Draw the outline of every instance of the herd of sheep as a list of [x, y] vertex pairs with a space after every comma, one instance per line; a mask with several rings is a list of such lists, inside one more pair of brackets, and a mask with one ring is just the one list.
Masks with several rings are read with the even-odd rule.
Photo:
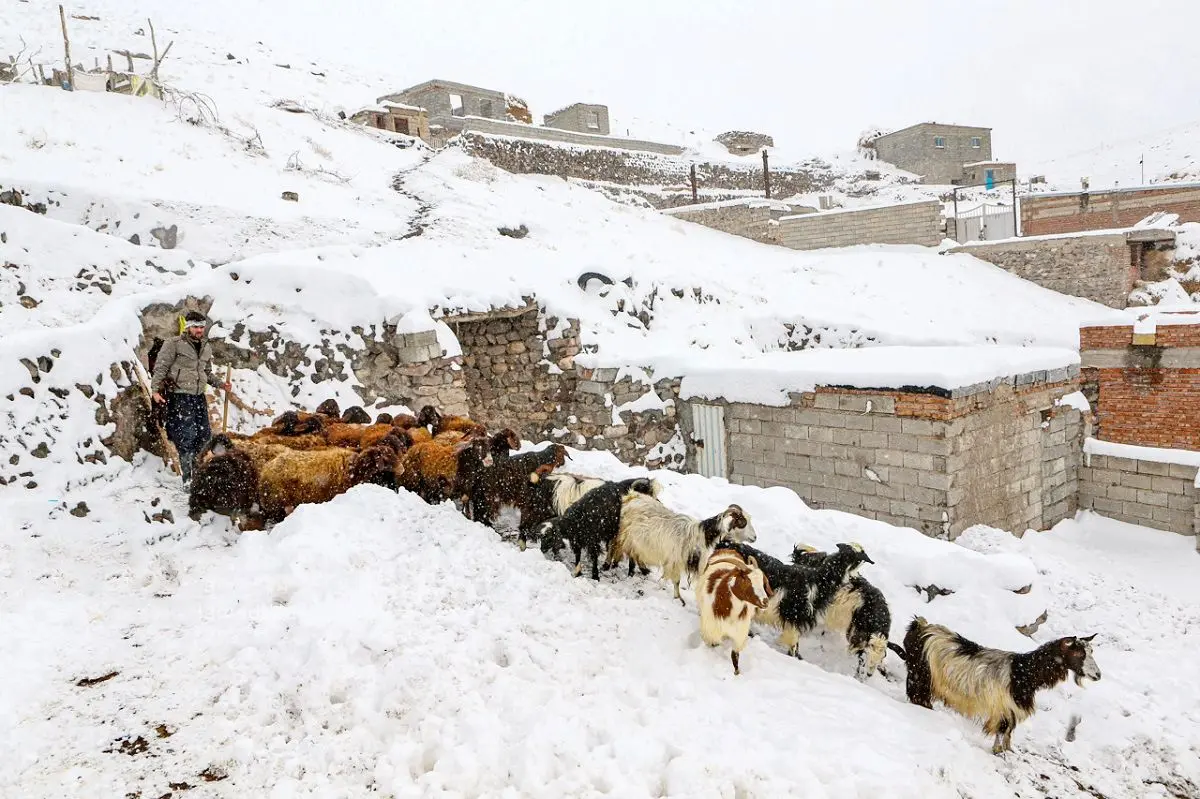
[[874, 563], [859, 544], [842, 543], [831, 553], [798, 544], [788, 564], [750, 546], [756, 537], [749, 515], [736, 504], [703, 521], [671, 510], [658, 499], [659, 484], [645, 477], [611, 481], [559, 471], [570, 456], [561, 444], [513, 456], [521, 441], [511, 429], [492, 432], [468, 417], [444, 415], [427, 405], [416, 415], [381, 415], [373, 420], [358, 406], [341, 413], [335, 401], [326, 401], [313, 412], [287, 411], [269, 426], [249, 435], [226, 433], [215, 435], [198, 457], [190, 490], [189, 513], [195, 520], [209, 510], [232, 517], [245, 531], [278, 522], [301, 504], [327, 502], [357, 484], [369, 483], [414, 493], [429, 503], [454, 502], [468, 518], [495, 528], [506, 511], [517, 516], [517, 544], [538, 542], [545, 553], [556, 556], [567, 545], [575, 556], [574, 574], [579, 575], [588, 561], [592, 578], [624, 561], [630, 574], [660, 569], [682, 604], [680, 586], [686, 576], [694, 587], [702, 640], [713, 647], [730, 638], [734, 673], [740, 674], [739, 657], [754, 623], [778, 629], [782, 645], [797, 658], [800, 637], [820, 625], [844, 637], [858, 661], [856, 677], [864, 681], [879, 669], [890, 647], [907, 666], [907, 698], [928, 708], [934, 699], [981, 723], [994, 738], [993, 752], [1008, 751], [1014, 726], [1033, 713], [1035, 692], [1066, 680], [1100, 679], [1089, 638], [1064, 637], [1025, 654], [989, 649], [918, 616], [910, 624], [902, 646], [889, 641], [891, 617], [884, 594], [857, 572], [864, 563]]

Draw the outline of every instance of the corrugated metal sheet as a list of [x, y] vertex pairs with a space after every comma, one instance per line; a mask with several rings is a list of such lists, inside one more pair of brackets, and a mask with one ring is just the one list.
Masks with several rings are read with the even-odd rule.
[[724, 478], [728, 476], [725, 444], [726, 436], [724, 414], [724, 407], [719, 405], [709, 405], [693, 403], [691, 407], [694, 426], [694, 441], [696, 469], [699, 474], [706, 477], [720, 477]]

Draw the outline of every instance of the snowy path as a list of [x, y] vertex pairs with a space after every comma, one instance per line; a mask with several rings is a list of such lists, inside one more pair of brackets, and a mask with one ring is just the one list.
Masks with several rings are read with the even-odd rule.
[[[1094, 625], [1105, 680], [1080, 692], [1072, 686], [1041, 695], [1042, 712], [1017, 730], [1015, 755], [995, 759], [983, 735], [958, 717], [905, 704], [902, 685], [877, 677], [863, 686], [849, 676], [854, 666], [838, 642], [806, 641], [804, 663], [783, 656], [769, 633], [751, 642], [735, 679], [725, 651], [698, 646], [694, 611], [671, 600], [669, 587], [653, 579], [579, 581], [534, 550], [522, 553], [451, 510], [365, 486], [325, 506], [306, 507], [270, 534], [230, 535], [221, 519], [196, 526], [183, 515], [183, 497], [145, 464], [93, 489], [85, 519], [59, 512], [51, 525], [33, 499], [6, 506], [0, 624], [7, 631], [0, 742], [11, 755], [0, 768], [0, 794], [18, 796], [161, 796], [186, 782], [189, 796], [765, 796], [860, 797], [1124, 796], [1157, 794], [1146, 778], [1195, 786], [1200, 763], [1187, 729], [1195, 729], [1197, 704], [1183, 674], [1166, 673], [1131, 697], [1129, 687], [1157, 660], [1195, 655], [1194, 641], [1164, 635], [1171, 627], [1197, 634], [1196, 608], [1181, 570], [1171, 593], [1135, 595], [1118, 587], [1143, 573], [1136, 559], [1109, 579], [1087, 572], [1112, 554], [1080, 547], [1083, 527], [1019, 542], [982, 529], [969, 536], [976, 549], [1029, 549], [1050, 592], [1066, 608], [1051, 623]], [[803, 506], [780, 493], [666, 475], [667, 499], [710, 507], [735, 497], [753, 514], [764, 547], [785, 555], [779, 517]], [[839, 537], [862, 540], [870, 552], [886, 551], [877, 532], [904, 540], [914, 534], [841, 514], [804, 512], [815, 544]], [[888, 590], [904, 567], [876, 553], [882, 567], [868, 575], [888, 591], [899, 635], [917, 593]], [[932, 540], [963, 565], [979, 558], [978, 583], [991, 571], [1012, 576], [1012, 554], [980, 555]], [[180, 524], [146, 524], [141, 512], [154, 494], [163, 495]], [[1061, 742], [1069, 693], [1085, 708], [1076, 744]], [[964, 590], [923, 607], [926, 615], [952, 620]], [[619, 470], [606, 456], [580, 454], [597, 471]], [[146, 752], [105, 752], [141, 736]], [[113, 671], [118, 676], [88, 688], [74, 683]], [[994, 624], [995, 608], [978, 608], [972, 615]], [[1174, 540], [1162, 539], [1160, 556], [1175, 553]], [[1129, 540], [1109, 530], [1114, 552]], [[891, 672], [902, 679], [903, 668], [889, 656]]]

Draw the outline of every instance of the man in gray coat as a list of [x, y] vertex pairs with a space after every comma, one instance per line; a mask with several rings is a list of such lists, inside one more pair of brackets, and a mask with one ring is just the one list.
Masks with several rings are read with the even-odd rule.
[[190, 482], [194, 459], [199, 450], [206, 444], [211, 434], [205, 390], [207, 386], [230, 392], [230, 384], [219, 381], [213, 374], [211, 346], [205, 338], [206, 324], [204, 315], [193, 311], [185, 316], [186, 329], [181, 335], [164, 343], [157, 356], [152, 377], [153, 400], [157, 403], [166, 403], [166, 434], [178, 450], [183, 481], [185, 485]]

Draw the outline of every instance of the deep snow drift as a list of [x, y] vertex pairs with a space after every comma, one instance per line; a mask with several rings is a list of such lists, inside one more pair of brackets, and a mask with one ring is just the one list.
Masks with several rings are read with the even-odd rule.
[[[803, 662], [786, 658], [769, 630], [750, 643], [734, 678], [726, 650], [700, 646], [693, 597], [681, 608], [664, 581], [605, 574], [598, 585], [531, 549], [523, 553], [445, 505], [430, 508], [411, 496], [363, 486], [323, 506], [306, 506], [268, 534], [235, 534], [224, 519], [186, 520], [182, 497], [152, 459], [76, 492], [91, 510], [81, 519], [36, 494], [5, 501], [0, 614], [6, 634], [0, 702], [1, 793], [16, 796], [157, 796], [188, 783], [202, 796], [689, 796], [936, 797], [1193, 795], [1200, 782], [1200, 761], [1191, 732], [1200, 716], [1200, 696], [1182, 664], [1195, 661], [1196, 595], [1190, 539], [1085, 516], [1020, 540], [990, 528], [973, 528], [956, 545], [838, 512], [811, 512], [789, 490], [748, 488], [693, 476], [658, 473], [668, 505], [705, 517], [736, 501], [753, 517], [761, 547], [785, 558], [793, 543], [861, 542], [877, 563], [863, 572], [888, 595], [895, 641], [915, 611], [994, 646], [1024, 649], [1059, 635], [1094, 633], [1103, 680], [1080, 690], [1071, 683], [1038, 695], [1039, 713], [1017, 729], [1014, 753], [998, 759], [977, 727], [945, 710], [927, 711], [904, 702], [902, 666], [889, 654], [883, 675], [861, 685], [842, 642], [817, 634], [802, 642]], [[574, 453], [576, 470], [607, 476], [634, 474], [606, 454]], [[1014, 630], [1046, 609], [1050, 617], [1031, 641]], [[955, 591], [930, 603], [912, 587], [931, 584]], [[174, 510], [175, 523], [147, 522], [162, 508]], [[1074, 742], [1063, 740], [1073, 715], [1081, 717]], [[77, 683], [117, 672], [94, 686]]]

